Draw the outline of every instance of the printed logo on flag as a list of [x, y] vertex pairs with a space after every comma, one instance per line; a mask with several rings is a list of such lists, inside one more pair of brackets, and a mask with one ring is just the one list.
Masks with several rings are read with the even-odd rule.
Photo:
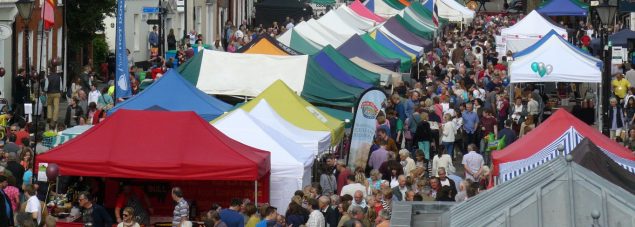
[[362, 102], [360, 106], [361, 106], [362, 114], [365, 118], [370, 119], [375, 119], [378, 114], [379, 110], [375, 104], [371, 101], [366, 101]]

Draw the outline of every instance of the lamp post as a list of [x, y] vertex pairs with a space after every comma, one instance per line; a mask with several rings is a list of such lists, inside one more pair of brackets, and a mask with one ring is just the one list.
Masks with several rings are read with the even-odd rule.
[[[31, 73], [30, 60], [28, 56], [30, 44], [29, 29], [29, 23], [31, 16], [34, 4], [33, 0], [19, 0], [15, 3], [18, 10], [20, 16], [24, 22], [25, 28], [25, 33], [26, 41], [25, 45], [27, 50], [25, 56], [27, 58], [26, 69], [27, 76], [30, 77]], [[34, 165], [35, 165], [35, 151], [33, 155], [32, 165]], [[36, 168], [33, 166], [32, 169], [33, 172], [36, 173]], [[35, 177], [33, 177], [32, 182], [36, 181]], [[35, 136], [37, 137], [37, 133]], [[39, 99], [39, 97], [36, 98]]]
[[617, 6], [609, 4], [607, 0], [605, 0], [602, 4], [598, 4], [595, 8], [601, 24], [600, 30], [601, 42], [603, 48], [602, 53], [604, 69], [603, 70], [601, 88], [600, 110], [602, 111], [602, 118], [598, 120], [603, 133], [608, 136], [610, 125], [608, 113], [609, 105], [609, 99], [611, 96], [611, 62], [612, 54], [611, 49], [612, 49], [610, 41], [608, 39], [608, 29], [614, 20], [617, 9]]

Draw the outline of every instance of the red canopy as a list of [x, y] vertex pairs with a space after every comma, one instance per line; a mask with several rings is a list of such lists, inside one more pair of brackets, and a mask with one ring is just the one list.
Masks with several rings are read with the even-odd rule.
[[558, 155], [557, 148], [560, 144], [564, 145], [565, 152], [568, 153], [585, 138], [588, 138], [610, 157], [628, 170], [635, 169], [635, 155], [629, 150], [623, 146], [611, 140], [596, 129], [584, 123], [568, 112], [564, 110], [559, 110], [533, 130], [504, 149], [492, 153], [493, 165], [493, 175], [504, 174], [500, 177], [503, 181], [508, 180], [529, 170], [553, 158]]
[[46, 153], [37, 156], [37, 162], [57, 163], [62, 175], [171, 180], [216, 180], [255, 181], [267, 176], [270, 170], [270, 153], [247, 146], [233, 140], [223, 134], [193, 112], [173, 112], [153, 111], [119, 110], [100, 124], [95, 126], [76, 138]]

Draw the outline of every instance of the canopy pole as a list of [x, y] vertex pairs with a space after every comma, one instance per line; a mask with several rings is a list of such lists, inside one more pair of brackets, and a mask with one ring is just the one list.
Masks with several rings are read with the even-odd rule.
[[254, 200], [254, 204], [256, 204], [257, 206], [258, 202], [258, 180], [255, 180], [254, 183], [255, 183], [254, 186], [255, 184], [254, 189], [254, 196], [255, 196]]
[[596, 122], [598, 122], [597, 127], [598, 125], [598, 129], [601, 133], [603, 126], [602, 115], [601, 108], [599, 108], [598, 109], [597, 104], [600, 99], [599, 94], [600, 96], [600, 91], [602, 84], [600, 83], [596, 83], [596, 89], [595, 91], [596, 101], [593, 103], [596, 110]]

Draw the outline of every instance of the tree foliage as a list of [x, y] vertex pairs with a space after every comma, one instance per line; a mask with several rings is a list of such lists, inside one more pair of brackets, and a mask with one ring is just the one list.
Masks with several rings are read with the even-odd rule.
[[116, 8], [116, 0], [68, 0], [65, 1], [67, 13], [66, 20], [68, 31], [69, 48], [77, 49], [88, 43], [94, 39], [96, 35], [95, 32], [104, 30], [105, 26], [103, 22], [106, 16], [113, 16]]

